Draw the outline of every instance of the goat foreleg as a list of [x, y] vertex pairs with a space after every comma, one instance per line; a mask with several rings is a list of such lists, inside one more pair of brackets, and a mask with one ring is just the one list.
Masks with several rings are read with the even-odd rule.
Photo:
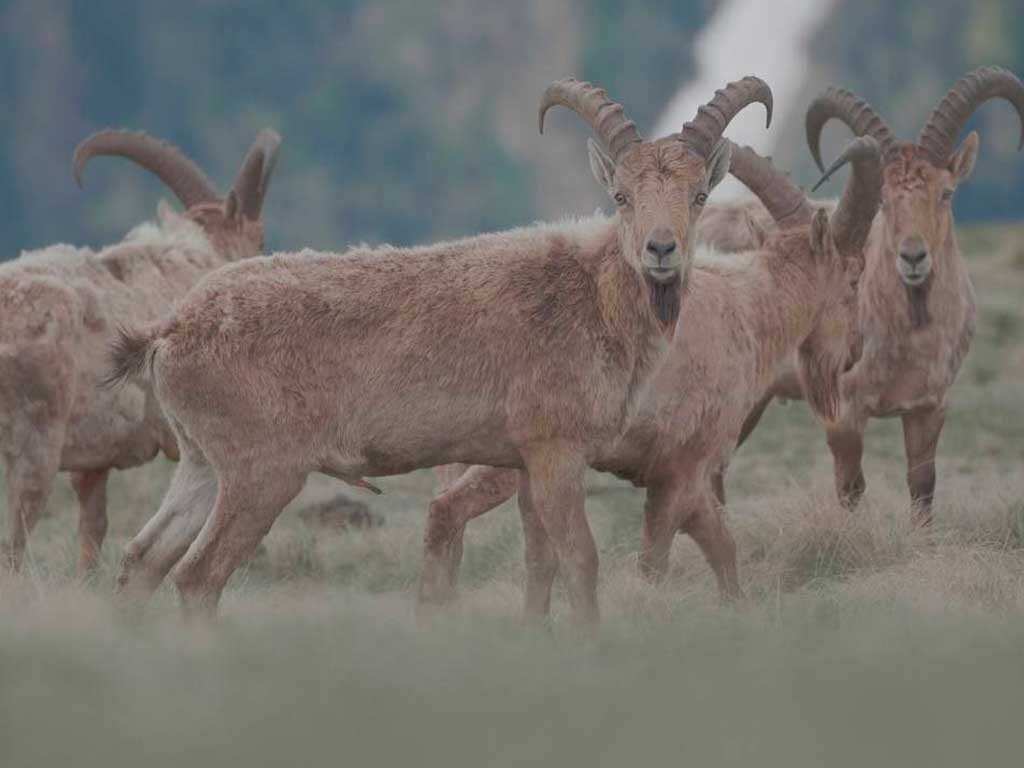
[[944, 408], [922, 408], [904, 414], [902, 418], [907, 466], [907, 481], [912, 503], [912, 515], [915, 523], [926, 525], [932, 521], [932, 505], [936, 480], [935, 459], [938, 441], [944, 424], [945, 412]]

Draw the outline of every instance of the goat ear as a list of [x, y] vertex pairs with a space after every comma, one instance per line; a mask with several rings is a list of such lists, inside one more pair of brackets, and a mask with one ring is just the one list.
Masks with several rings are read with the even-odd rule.
[[593, 139], [588, 139], [587, 145], [590, 167], [596, 181], [604, 187], [610, 194], [614, 194], [614, 163]]
[[240, 217], [240, 207], [238, 197], [235, 190], [231, 190], [228, 194], [224, 204], [224, 216], [229, 220], [234, 220]]
[[720, 139], [714, 148], [707, 162], [708, 178], [708, 187], [709, 191], [717, 186], [726, 176], [730, 168], [732, 147], [731, 143], [725, 139]]
[[813, 252], [820, 257], [824, 257], [828, 251], [828, 243], [831, 236], [828, 214], [824, 208], [818, 208], [812, 218], [810, 230], [810, 244]]
[[177, 212], [174, 209], [166, 200], [162, 199], [158, 202], [157, 209], [157, 218], [163, 225], [171, 221], [178, 216]]
[[976, 162], [980, 140], [977, 131], [972, 131], [952, 156], [949, 163], [948, 168], [958, 183], [969, 177], [973, 170]]

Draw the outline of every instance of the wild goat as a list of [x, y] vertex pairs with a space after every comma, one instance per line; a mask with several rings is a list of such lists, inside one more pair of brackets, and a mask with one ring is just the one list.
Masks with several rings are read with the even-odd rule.
[[[869, 138], [854, 140], [834, 167], [853, 162], [853, 172], [842, 200], [830, 220], [822, 208], [815, 212], [801, 191], [749, 148], [733, 149], [731, 171], [758, 195], [779, 230], [769, 235], [763, 249], [738, 256], [698, 259], [691, 274], [692, 285], [665, 364], [659, 370], [622, 438], [591, 460], [593, 468], [614, 473], [647, 490], [640, 568], [650, 578], [659, 578], [667, 566], [669, 549], [677, 529], [685, 531], [696, 541], [715, 573], [721, 593], [727, 599], [739, 595], [734, 545], [712, 493], [711, 476], [729, 460], [748, 409], [770, 384], [780, 361], [799, 347], [800, 373], [813, 397], [811, 402], [826, 420], [835, 418], [840, 361], [818, 346], [818, 330], [830, 307], [852, 292], [851, 284], [860, 276], [862, 247], [878, 207], [881, 173], [878, 144]], [[472, 468], [431, 502], [425, 539], [419, 601], [426, 604], [448, 600], [454, 591], [466, 523], [518, 492], [526, 546], [526, 611], [543, 615], [549, 611], [552, 583], [560, 558], [535, 510], [527, 478], [512, 470], [478, 466]]]
[[[756, 197], [733, 202], [709, 202], [705, 207], [696, 227], [696, 248], [707, 247], [719, 253], [738, 253], [759, 249], [765, 242], [769, 233], [776, 230], [775, 221]], [[436, 467], [435, 474], [440, 490], [451, 485], [468, 470], [471, 465], [459, 464], [449, 464]], [[739, 157], [733, 156], [730, 172], [736, 175], [742, 172], [749, 173], [753, 170], [751, 163], [743, 161], [752, 156], [744, 151]], [[513, 478], [510, 488], [514, 488], [517, 482], [515, 474], [509, 473], [508, 477]], [[750, 184], [757, 183], [755, 179], [744, 176]]]
[[737, 253], [759, 249], [766, 241], [770, 233], [774, 232], [777, 228], [773, 219], [758, 199], [752, 198], [709, 205], [701, 219], [697, 234], [697, 246], [704, 246], [719, 253]]
[[[948, 394], [974, 335], [976, 312], [974, 290], [956, 240], [951, 202], [956, 188], [973, 170], [979, 146], [978, 134], [972, 131], [956, 151], [953, 145], [968, 119], [983, 102], [996, 97], [1011, 101], [1021, 122], [1024, 147], [1024, 85], [1011, 73], [995, 66], [973, 70], [958, 81], [938, 104], [914, 143], [899, 141], [884, 120], [865, 102], [843, 89], [831, 88], [813, 102], [806, 116], [807, 138], [813, 158], [821, 167], [820, 138], [822, 128], [831, 117], [843, 121], [857, 136], [873, 136], [882, 148], [884, 164], [883, 203], [866, 247], [866, 266], [856, 299], [834, 313], [831, 320], [835, 354], [845, 354], [847, 372], [842, 375], [840, 419], [826, 426], [827, 441], [834, 460], [835, 484], [839, 498], [846, 506], [854, 506], [867, 488], [861, 466], [864, 432], [868, 418], [902, 417], [907, 467], [907, 479], [915, 522], [930, 523], [936, 478], [935, 455], [947, 408]], [[752, 430], [772, 395], [792, 398], [802, 394], [791, 372], [784, 374], [750, 416], [745, 432]]]
[[107, 129], [84, 140], [75, 151], [72, 168], [77, 182], [91, 157], [116, 154], [132, 160], [160, 178], [187, 209], [181, 216], [161, 206], [160, 225], [138, 227], [122, 242], [97, 252], [60, 245], [25, 254], [0, 267], [0, 445], [7, 468], [10, 560], [15, 570], [21, 566], [27, 537], [42, 513], [58, 470], [69, 471], [79, 503], [79, 568], [85, 572], [95, 565], [107, 529], [106, 486], [109, 470], [138, 466], [153, 459], [159, 451], [176, 458], [175, 441], [148, 388], [135, 384], [116, 391], [98, 386], [106, 373], [106, 353], [118, 325], [143, 323], [159, 317], [204, 274], [230, 261], [259, 253], [263, 246], [262, 204], [280, 139], [273, 131], [262, 131], [246, 156], [233, 189], [223, 201], [200, 170], [175, 148], [141, 133]]
[[588, 461], [621, 432], [639, 392], [663, 359], [689, 279], [695, 224], [709, 193], [729, 168], [729, 147], [719, 137], [736, 112], [756, 100], [771, 112], [771, 90], [758, 78], [745, 78], [720, 91], [679, 134], [648, 143], [603, 90], [569, 78], [548, 86], [540, 106], [540, 127], [551, 106], [566, 106], [588, 122], [602, 145], [589, 144], [592, 171], [617, 203], [616, 216], [527, 228], [426, 247], [278, 255], [224, 268], [192, 292], [169, 321], [124, 336], [114, 359], [119, 377], [148, 371], [181, 445], [182, 461], [159, 511], [127, 548], [120, 584], [129, 595], [145, 596], [181, 557], [172, 575], [187, 610], [213, 610], [231, 573], [259, 542], [311, 472], [321, 472], [361, 486], [365, 476], [385, 476], [455, 461], [525, 468], [541, 516], [569, 575], [575, 618], [586, 625], [597, 623], [597, 552], [584, 511], [583, 476]]

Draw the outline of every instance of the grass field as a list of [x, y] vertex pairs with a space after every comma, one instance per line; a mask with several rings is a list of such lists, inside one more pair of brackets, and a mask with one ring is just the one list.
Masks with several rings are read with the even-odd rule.
[[[469, 528], [462, 594], [457, 606], [421, 625], [414, 620], [413, 597], [430, 472], [383, 481], [386, 495], [367, 501], [385, 523], [377, 529], [341, 533], [314, 529], [286, 512], [259, 555], [233, 580], [215, 624], [182, 625], [170, 589], [163, 590], [143, 618], [117, 614], [109, 598], [121, 546], [156, 507], [171, 468], [163, 462], [116, 476], [111, 488], [111, 532], [100, 573], [87, 585], [74, 580], [75, 545], [71, 490], [63, 479], [32, 541], [28, 567], [20, 577], [0, 576], [0, 766], [307, 765], [629, 765], [658, 760], [677, 765], [884, 766], [1013, 765], [1024, 759], [1024, 332], [1024, 226], [967, 230], [962, 237], [982, 304], [979, 334], [957, 387], [940, 450], [937, 522], [927, 533], [909, 528], [899, 422], [874, 422], [868, 434], [866, 503], [845, 516], [832, 499], [830, 462], [820, 433], [803, 405], [775, 406], [735, 462], [730, 478], [730, 522], [738, 541], [745, 602], [736, 608], [718, 607], [711, 574], [689, 540], [677, 540], [667, 583], [653, 588], [633, 575], [643, 495], [607, 477], [593, 475], [588, 509], [601, 547], [603, 629], [597, 641], [581, 642], [566, 623], [566, 597], [557, 592], [551, 627], [530, 629], [519, 624], [522, 547], [516, 514], [508, 505]], [[336, 493], [336, 483], [315, 477], [295, 506]]]

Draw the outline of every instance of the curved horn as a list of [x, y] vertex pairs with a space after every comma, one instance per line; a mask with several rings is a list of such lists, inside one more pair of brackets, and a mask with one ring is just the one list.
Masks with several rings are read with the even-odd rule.
[[242, 213], [250, 220], [259, 220], [264, 199], [267, 192], [271, 175], [275, 165], [281, 138], [274, 130], [267, 128], [260, 131], [246, 155], [232, 188], [237, 195]]
[[853, 254], [862, 251], [881, 201], [882, 173], [882, 156], [880, 144], [872, 136], [861, 136], [850, 141], [842, 153], [827, 170], [822, 178], [814, 188], [815, 190], [836, 171], [848, 163], [852, 165], [852, 171], [839, 202], [831, 218], [831, 226], [833, 238], [841, 254]]
[[824, 172], [825, 167], [821, 157], [820, 139], [823, 126], [832, 118], [839, 119], [851, 129], [856, 136], [870, 136], [878, 142], [884, 157], [888, 157], [895, 148], [897, 139], [892, 130], [871, 105], [845, 89], [832, 87], [828, 89], [814, 100], [806, 113], [805, 126], [808, 145], [813, 158], [819, 169]]
[[953, 146], [968, 119], [983, 102], [993, 98], [1004, 98], [1015, 107], [1021, 123], [1021, 136], [1018, 148], [1024, 147], [1024, 85], [1014, 74], [1003, 68], [994, 66], [975, 69], [957, 81], [933, 111], [918, 137], [918, 146], [932, 164], [941, 167], [946, 165], [953, 150]]
[[773, 111], [773, 97], [769, 86], [760, 78], [748, 76], [740, 80], [729, 83], [724, 89], [717, 90], [712, 100], [699, 108], [697, 116], [683, 126], [679, 137], [703, 158], [709, 158], [728, 124], [741, 110], [752, 103], [757, 102], [765, 106], [767, 113], [766, 127], [770, 127]]
[[730, 172], [754, 193], [765, 207], [781, 230], [808, 224], [813, 214], [813, 209], [802, 190], [791, 181], [788, 176], [774, 167], [770, 160], [761, 156], [748, 146], [740, 146], [732, 143]]
[[642, 138], [634, 123], [625, 116], [623, 106], [609, 99], [606, 90], [574, 78], [564, 78], [549, 85], [542, 96], [539, 112], [539, 130], [543, 134], [545, 115], [551, 107], [558, 105], [571, 109], [581, 116], [590, 126], [614, 162], [618, 162], [625, 151], [634, 145], [642, 142]]
[[144, 133], [115, 129], [107, 129], [98, 132], [83, 140], [75, 150], [72, 161], [72, 171], [77, 184], [82, 187], [82, 174], [85, 166], [93, 157], [103, 155], [124, 157], [133, 161], [158, 177], [175, 195], [187, 209], [198, 203], [214, 201], [219, 198], [216, 189], [199, 168], [179, 150], [171, 144], [154, 138]]

